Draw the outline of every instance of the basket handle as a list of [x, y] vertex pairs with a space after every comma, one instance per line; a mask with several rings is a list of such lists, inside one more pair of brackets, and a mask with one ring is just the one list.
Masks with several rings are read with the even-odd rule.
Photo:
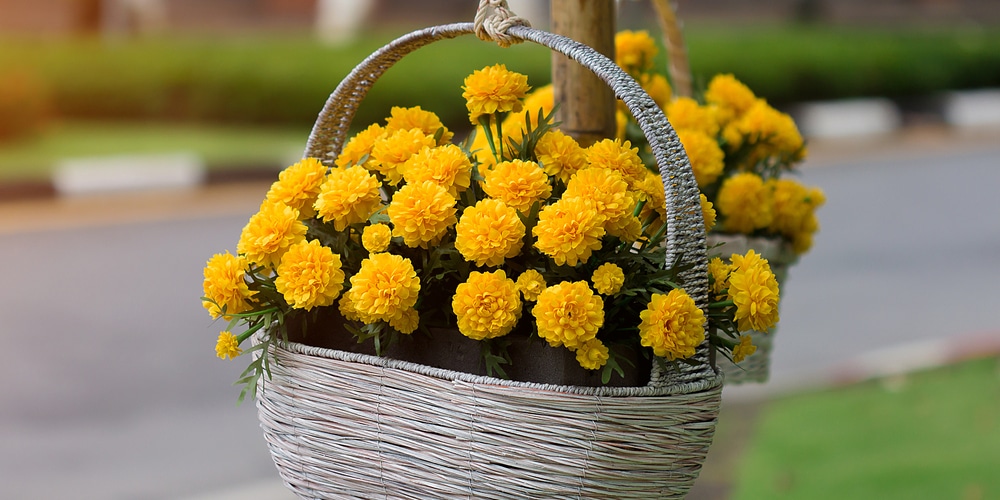
[[[612, 61], [592, 48], [563, 36], [518, 25], [507, 28], [506, 34], [517, 39], [537, 43], [577, 61], [603, 80], [626, 105], [638, 123], [650, 145], [664, 184], [667, 216], [666, 249], [667, 262], [673, 262], [679, 254], [682, 263], [690, 267], [680, 275], [686, 291], [700, 308], [707, 311], [708, 292], [706, 237], [697, 184], [687, 156], [674, 130], [659, 107], [634, 79]], [[313, 128], [306, 145], [305, 156], [318, 158], [330, 165], [343, 148], [355, 112], [373, 84], [386, 70], [407, 54], [433, 42], [475, 33], [474, 23], [457, 23], [427, 28], [409, 33], [389, 43], [366, 58], [342, 81], [328, 99]], [[708, 337], [699, 347], [696, 356], [703, 360], [708, 356]]]

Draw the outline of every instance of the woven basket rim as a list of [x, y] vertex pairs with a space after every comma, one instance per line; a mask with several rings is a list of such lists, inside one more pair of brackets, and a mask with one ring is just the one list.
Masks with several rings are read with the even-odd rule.
[[[709, 390], [722, 384], [724, 375], [722, 371], [715, 371], [714, 376], [698, 376], [691, 382], [678, 383], [666, 385], [650, 383], [644, 386], [629, 387], [583, 386], [548, 384], [510, 380], [439, 368], [407, 361], [308, 345], [293, 341], [285, 342], [279, 339], [270, 348], [275, 349], [282, 349], [294, 354], [316, 357], [339, 361], [359, 363], [389, 370], [399, 370], [441, 380], [450, 381], [456, 384], [469, 384], [503, 390], [507, 389], [526, 390], [585, 396], [616, 397], [649, 397], [688, 394]], [[267, 333], [260, 331], [254, 335], [254, 341], [258, 343], [266, 340]]]

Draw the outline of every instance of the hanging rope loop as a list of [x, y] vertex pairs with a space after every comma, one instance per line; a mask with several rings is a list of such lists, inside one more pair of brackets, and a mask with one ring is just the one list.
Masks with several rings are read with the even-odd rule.
[[513, 44], [522, 42], [506, 33], [511, 26], [523, 26], [530, 27], [530, 23], [525, 19], [518, 16], [509, 9], [506, 0], [480, 0], [474, 21], [475, 34], [481, 39], [487, 41], [495, 41], [502, 47], [508, 47]]

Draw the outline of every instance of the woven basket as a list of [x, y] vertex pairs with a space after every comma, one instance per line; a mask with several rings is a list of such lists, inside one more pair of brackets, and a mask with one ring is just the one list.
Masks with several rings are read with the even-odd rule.
[[[707, 238], [709, 248], [725, 257], [735, 253], [746, 254], [748, 250], [752, 249], [768, 261], [780, 287], [786, 283], [788, 269], [797, 262], [798, 257], [792, 249], [790, 243], [780, 238], [749, 237], [744, 235], [710, 233]], [[725, 358], [719, 358], [718, 365], [725, 375], [725, 383], [732, 385], [747, 383], [764, 383], [769, 379], [771, 355], [774, 339], [778, 328], [777, 326], [766, 332], [751, 330], [743, 334], [750, 334], [753, 344], [758, 347], [754, 354], [736, 364]]]
[[[641, 387], [579, 387], [516, 382], [434, 368], [408, 362], [298, 344], [271, 343], [273, 359], [271, 378], [261, 378], [257, 402], [261, 427], [284, 484], [303, 498], [682, 498], [697, 478], [711, 443], [720, 406], [722, 375], [705, 363], [664, 374], [654, 366], [648, 385]], [[506, 33], [520, 40], [535, 42], [566, 55], [592, 70], [627, 104], [647, 136], [664, 178], [670, 224], [666, 246], [669, 263], [676, 254], [692, 267], [681, 276], [699, 307], [707, 307], [707, 265], [704, 230], [696, 183], [677, 136], [653, 100], [614, 63], [592, 49], [567, 38], [522, 26], [511, 27]], [[344, 143], [353, 114], [375, 80], [403, 56], [431, 42], [473, 33], [474, 25], [465, 23], [428, 28], [405, 35], [372, 54], [350, 73], [329, 98], [308, 140], [306, 155], [333, 161]], [[695, 354], [700, 361], [708, 361], [707, 342]]]

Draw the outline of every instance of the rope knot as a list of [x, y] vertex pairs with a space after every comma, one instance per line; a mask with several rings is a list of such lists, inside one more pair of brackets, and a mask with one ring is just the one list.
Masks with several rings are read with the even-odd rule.
[[530, 26], [529, 22], [513, 13], [508, 6], [506, 0], [480, 0], [474, 21], [474, 25], [476, 36], [485, 41], [495, 41], [502, 47], [508, 47], [515, 43], [523, 41], [507, 34], [507, 30], [513, 26]]

